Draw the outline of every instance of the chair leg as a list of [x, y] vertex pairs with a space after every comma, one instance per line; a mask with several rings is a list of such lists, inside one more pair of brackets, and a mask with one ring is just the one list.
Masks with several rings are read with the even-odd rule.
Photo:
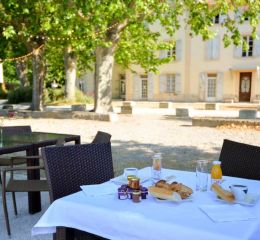
[[3, 187], [2, 196], [3, 200], [2, 198], [3, 203], [3, 207], [5, 219], [7, 232], [10, 237], [11, 234], [10, 225], [9, 220], [7, 208], [6, 195], [6, 193], [4, 189], [4, 185]]
[[15, 215], [17, 215], [17, 208], [16, 201], [15, 192], [12, 192], [12, 196], [14, 211]]

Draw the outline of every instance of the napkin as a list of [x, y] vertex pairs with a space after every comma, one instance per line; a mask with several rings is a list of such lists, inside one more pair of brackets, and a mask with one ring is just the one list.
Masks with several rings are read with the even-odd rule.
[[253, 220], [257, 218], [253, 215], [253, 214], [243, 207], [238, 204], [234, 204], [230, 205], [202, 205], [198, 207], [210, 218], [215, 222], [225, 222], [240, 221]]
[[102, 196], [107, 195], [114, 194], [118, 193], [117, 192], [118, 185], [117, 187], [114, 183], [108, 182], [106, 182], [106, 183], [90, 185], [86, 185], [80, 186], [84, 194], [89, 197]]

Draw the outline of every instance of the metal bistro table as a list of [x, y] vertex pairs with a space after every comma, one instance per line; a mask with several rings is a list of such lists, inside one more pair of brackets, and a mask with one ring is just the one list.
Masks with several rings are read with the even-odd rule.
[[[30, 133], [22, 134], [2, 135], [0, 143], [0, 155], [5, 154], [23, 151], [26, 151], [26, 156], [35, 156], [39, 155], [39, 148], [48, 146], [55, 145], [58, 139], [64, 139], [65, 142], [75, 142], [75, 144], [80, 144], [80, 135], [60, 134], [56, 133], [36, 132], [32, 132]], [[33, 214], [41, 211], [41, 199], [40, 192], [29, 192], [28, 197], [29, 213]], [[27, 172], [27, 179], [40, 179], [40, 170], [32, 170]], [[28, 159], [27, 164], [29, 166], [35, 166], [39, 165], [39, 159]]]

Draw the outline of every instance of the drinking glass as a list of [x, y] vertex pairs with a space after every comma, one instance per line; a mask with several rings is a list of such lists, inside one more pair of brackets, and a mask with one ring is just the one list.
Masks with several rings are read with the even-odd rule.
[[154, 183], [160, 180], [161, 178], [162, 162], [162, 158], [161, 153], [158, 153], [154, 155], [152, 159], [153, 163], [152, 161], [151, 174], [152, 180]]
[[208, 179], [208, 161], [206, 160], [198, 160], [196, 163], [196, 190], [199, 191], [207, 191]]
[[124, 170], [124, 174], [123, 175], [125, 179], [126, 177], [126, 180], [129, 175], [138, 176], [138, 169], [133, 167], [129, 167], [131, 168], [125, 168]]

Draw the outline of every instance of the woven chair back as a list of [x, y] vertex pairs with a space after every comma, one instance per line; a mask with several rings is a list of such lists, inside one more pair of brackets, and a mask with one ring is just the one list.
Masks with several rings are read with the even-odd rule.
[[108, 133], [100, 131], [98, 131], [92, 142], [93, 143], [109, 143], [111, 138], [111, 135]]
[[32, 132], [31, 127], [32, 126], [5, 126], [0, 128], [1, 129], [3, 134], [10, 134], [8, 135], [15, 134], [30, 133]]
[[221, 161], [221, 165], [223, 173], [223, 175], [244, 178], [251, 179], [260, 180], [260, 147], [241, 143], [225, 139], [222, 147], [219, 159]]
[[110, 143], [102, 143], [100, 144], [93, 144], [71, 145], [61, 147], [57, 146], [53, 147], [47, 147], [42, 149], [42, 156], [44, 163], [48, 182], [50, 190], [50, 197], [52, 202], [57, 199], [79, 191], [81, 185], [96, 184], [102, 183], [114, 177], [111, 147]]

